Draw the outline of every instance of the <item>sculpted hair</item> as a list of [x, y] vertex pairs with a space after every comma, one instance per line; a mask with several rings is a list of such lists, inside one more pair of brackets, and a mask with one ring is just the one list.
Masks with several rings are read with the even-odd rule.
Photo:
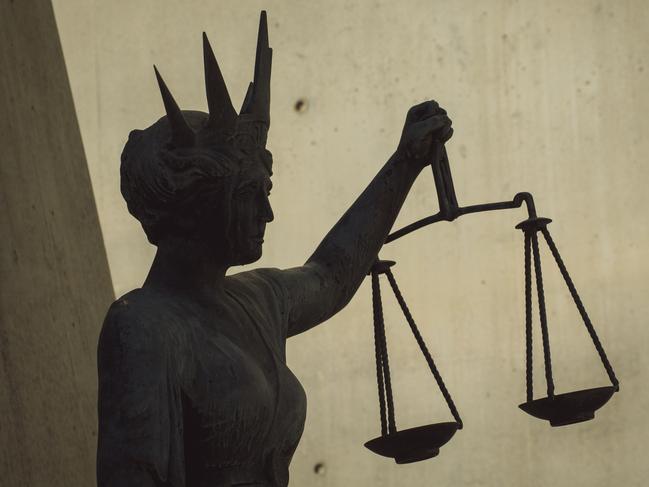
[[[195, 234], [201, 215], [208, 211], [213, 214], [216, 207], [222, 220], [220, 227], [227, 231], [230, 205], [233, 191], [239, 182], [241, 171], [245, 169], [235, 154], [228, 154], [227, 146], [220, 150], [201, 148], [175, 149], [167, 145], [170, 129], [164, 117], [147, 129], [132, 131], [121, 155], [121, 191], [130, 213], [139, 220], [150, 242], [156, 246], [166, 235], [174, 234], [189, 237]], [[185, 112], [187, 119], [206, 119], [208, 115], [198, 112]]]

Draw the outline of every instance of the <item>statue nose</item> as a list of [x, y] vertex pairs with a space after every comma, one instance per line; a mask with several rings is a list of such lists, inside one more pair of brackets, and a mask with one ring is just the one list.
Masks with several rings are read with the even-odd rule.
[[272, 222], [274, 219], [274, 214], [269, 200], [268, 197], [264, 197], [261, 215], [263, 220], [268, 223]]

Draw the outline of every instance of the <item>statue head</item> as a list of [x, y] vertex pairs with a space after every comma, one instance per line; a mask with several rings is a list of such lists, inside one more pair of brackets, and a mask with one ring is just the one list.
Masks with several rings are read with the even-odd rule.
[[246, 264], [260, 258], [265, 225], [274, 218], [268, 200], [273, 156], [265, 148], [269, 126], [270, 82], [272, 51], [269, 46], [266, 13], [261, 12], [253, 81], [249, 86], [240, 113], [235, 111], [215, 56], [204, 32], [203, 37], [205, 80], [209, 113], [180, 110], [158, 70], [154, 68], [166, 112], [165, 116], [146, 129], [132, 131], [121, 156], [121, 190], [131, 214], [140, 221], [150, 242], [158, 246], [177, 239], [193, 241], [213, 247], [215, 252], [222, 252], [228, 265]]

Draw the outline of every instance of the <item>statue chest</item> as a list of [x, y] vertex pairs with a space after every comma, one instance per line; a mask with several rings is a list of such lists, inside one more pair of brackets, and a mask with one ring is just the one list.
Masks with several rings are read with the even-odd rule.
[[198, 470], [240, 467], [268, 470], [286, 470], [302, 433], [306, 411], [306, 397], [300, 383], [287, 366], [284, 357], [284, 341], [269, 318], [236, 307], [224, 317], [217, 319], [200, 319], [193, 328], [189, 342], [191, 366], [186, 369], [183, 380], [184, 404], [183, 403], [186, 458], [195, 463]]

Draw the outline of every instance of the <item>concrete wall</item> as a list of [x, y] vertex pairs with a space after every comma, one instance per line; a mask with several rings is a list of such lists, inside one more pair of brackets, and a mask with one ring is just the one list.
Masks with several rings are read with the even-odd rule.
[[96, 347], [99, 328], [106, 308], [113, 299], [113, 290], [72, 98], [51, 4], [40, 0], [12, 2], [2, 0], [0, 4], [0, 266], [0, 485], [8, 487], [27, 486], [40, 487], [93, 485], [96, 442]]
[[[572, 486], [645, 485], [649, 470], [643, 448], [649, 435], [647, 378], [649, 343], [647, 289], [649, 229], [645, 213], [649, 204], [647, 156], [648, 152], [649, 11], [644, 0], [594, 1], [422, 1], [233, 2], [198, 0], [191, 2], [54, 0], [54, 5], [117, 295], [141, 284], [154, 251], [119, 197], [118, 159], [129, 129], [146, 127], [163, 113], [151, 66], [157, 64], [182, 107], [205, 109], [200, 34], [204, 29], [210, 37], [235, 100], [240, 100], [251, 77], [258, 10], [268, 8], [274, 57], [272, 123], [269, 145], [275, 156], [274, 222], [269, 228], [263, 265], [292, 266], [303, 261], [394, 149], [408, 106], [432, 97], [443, 103], [455, 121], [456, 134], [448, 148], [460, 202], [469, 204], [508, 199], [521, 189], [534, 193], [540, 213], [556, 220], [550, 227], [621, 381], [622, 391], [590, 422], [556, 430], [521, 413], [516, 407], [524, 398], [522, 235], [512, 227], [525, 216], [522, 210], [466, 217], [452, 224], [438, 224], [385, 248], [381, 256], [400, 261], [394, 272], [467, 424], [435, 460], [402, 467], [366, 452], [361, 443], [379, 434], [371, 329], [369, 287], [366, 282], [351, 305], [327, 324], [290, 342], [289, 362], [307, 390], [310, 404], [306, 431], [292, 467], [293, 486]], [[546, 259], [546, 291], [558, 392], [606, 384], [606, 377], [559, 276]], [[386, 299], [398, 425], [407, 427], [451, 418], [393, 302]], [[431, 176], [424, 172], [406, 203], [400, 225], [437, 211]], [[307, 101], [306, 111], [294, 111], [297, 99]], [[537, 390], [543, 390], [541, 369], [537, 369]], [[324, 473], [314, 474], [314, 464], [325, 463]]]

